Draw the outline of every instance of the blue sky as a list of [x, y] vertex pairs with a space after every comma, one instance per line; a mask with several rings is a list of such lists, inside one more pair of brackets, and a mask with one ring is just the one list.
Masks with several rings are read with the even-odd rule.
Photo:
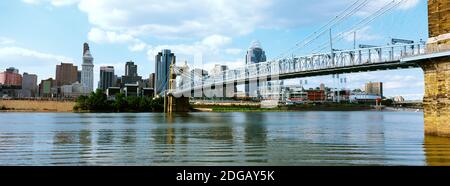
[[[243, 64], [245, 52], [253, 40], [260, 40], [269, 60], [275, 58], [324, 25], [357, 0], [186, 0], [182, 1], [174, 0], [159, 1], [155, 0], [38, 0], [5, 0], [0, 2], [0, 70], [12, 66], [22, 71], [37, 74], [40, 80], [55, 76], [55, 66], [61, 62], [72, 62], [81, 67], [82, 44], [86, 41], [90, 44], [95, 66], [95, 82], [99, 81], [99, 66], [110, 65], [116, 66], [116, 74], [122, 75], [125, 62], [131, 59], [138, 64], [138, 74], [146, 78], [154, 69], [154, 54], [164, 48], [172, 49], [177, 56], [177, 63], [188, 62], [190, 66], [202, 67], [208, 70], [215, 64], [227, 64], [232, 68]], [[391, 38], [403, 38], [416, 40], [428, 38], [427, 27], [427, 0], [403, 0], [399, 6], [357, 31], [357, 43], [380, 45], [388, 43]], [[350, 88], [362, 88], [366, 81], [381, 81], [385, 83], [385, 95], [390, 96], [402, 95], [409, 99], [421, 99], [423, 95], [423, 73], [421, 69], [412, 69], [342, 75], [348, 79], [347, 84], [339, 86]], [[390, 0], [370, 0], [367, 4], [346, 21], [333, 27], [333, 35], [343, 32], [362, 19], [392, 1]], [[332, 87], [333, 83], [331, 76], [308, 78], [308, 87], [316, 87], [322, 82]], [[353, 42], [349, 37], [333, 44], [340, 49], [352, 48]], [[296, 55], [307, 54], [318, 46], [312, 45], [295, 52]], [[329, 39], [326, 33], [313, 43], [323, 43]], [[289, 84], [297, 84], [300, 80], [289, 80]]]

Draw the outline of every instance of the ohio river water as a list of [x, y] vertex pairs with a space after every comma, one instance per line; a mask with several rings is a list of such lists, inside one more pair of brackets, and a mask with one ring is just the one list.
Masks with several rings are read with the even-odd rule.
[[192, 113], [169, 116], [158, 113], [42, 113], [0, 113], [0, 165], [270, 165], [446, 165], [450, 165], [450, 138], [424, 137], [423, 126], [423, 113], [407, 112], [362, 112], [284, 112], [240, 113]]

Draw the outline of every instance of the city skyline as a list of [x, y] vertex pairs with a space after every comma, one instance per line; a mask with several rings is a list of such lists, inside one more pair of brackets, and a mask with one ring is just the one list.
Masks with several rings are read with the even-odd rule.
[[[124, 5], [113, 3], [78, 1], [50, 1], [28, 0], [13, 2], [1, 2], [0, 5], [10, 7], [3, 14], [10, 15], [7, 21], [2, 15], [2, 27], [11, 29], [0, 30], [0, 56], [7, 59], [0, 60], [1, 69], [13, 66], [24, 72], [38, 75], [39, 80], [54, 78], [54, 65], [61, 63], [72, 63], [81, 68], [80, 44], [84, 42], [89, 42], [94, 60], [94, 89], [99, 81], [100, 66], [115, 66], [117, 74], [124, 74], [124, 63], [130, 60], [135, 61], [139, 68], [137, 73], [145, 77], [155, 71], [155, 55], [163, 49], [171, 49], [177, 57], [177, 61], [186, 61], [193, 64], [195, 58], [203, 58], [205, 65], [203, 69], [210, 71], [216, 64], [234, 66], [243, 65], [245, 60], [245, 52], [252, 40], [260, 40], [269, 60], [276, 57], [331, 19], [352, 1], [335, 2], [323, 7], [327, 13], [317, 13], [307, 18], [300, 15], [287, 15], [283, 10], [289, 10], [291, 1], [278, 2], [271, 15], [264, 15], [264, 11], [275, 4], [271, 1], [259, 3], [253, 1], [243, 2], [225, 1], [234, 12], [236, 17], [220, 18], [213, 12], [203, 10], [196, 16], [182, 17], [183, 12], [167, 18], [161, 18], [162, 13], [133, 12], [140, 5], [138, 0]], [[418, 21], [416, 19], [426, 13], [426, 1], [412, 0], [398, 8], [400, 11], [384, 17], [376, 25], [363, 29], [362, 33], [356, 37], [359, 43], [375, 44], [388, 42], [388, 38], [379, 38], [384, 36], [412, 39], [427, 39], [426, 26], [427, 20], [423, 18]], [[421, 69], [375, 72], [346, 75], [348, 82], [345, 86], [352, 88], [361, 88], [366, 81], [385, 81], [386, 96], [402, 95], [409, 99], [421, 99], [423, 94], [423, 75]], [[308, 86], [316, 86], [321, 83], [332, 85], [333, 79], [327, 76], [308, 78]], [[399, 15], [413, 15], [400, 24], [390, 20]], [[308, 13], [308, 8], [320, 5], [320, 2], [307, 2], [304, 7], [297, 7]], [[118, 10], [108, 19], [105, 15], [110, 12], [104, 12], [106, 6]], [[205, 2], [213, 8], [218, 3], [225, 3], [221, 1], [196, 1], [192, 3]], [[253, 7], [259, 11], [244, 12], [238, 6]], [[30, 15], [36, 15], [42, 23], [30, 23]], [[183, 3], [179, 6], [192, 10], [194, 5]], [[70, 28], [60, 27], [64, 21], [71, 21]], [[354, 41], [349, 41], [341, 47], [349, 48]], [[363, 16], [368, 10], [363, 10], [354, 16]], [[154, 15], [162, 20], [155, 19], [141, 20]], [[200, 16], [205, 16], [212, 21], [200, 20]], [[413, 24], [407, 24], [409, 19], [416, 20]], [[178, 28], [175, 23], [184, 23]], [[227, 14], [226, 10], [217, 13]], [[380, 4], [388, 1], [378, 0]], [[406, 29], [394, 29], [406, 26]], [[419, 32], [411, 30], [416, 30], [419, 25]], [[379, 32], [384, 29], [390, 31]], [[35, 33], [30, 35], [31, 30]]]

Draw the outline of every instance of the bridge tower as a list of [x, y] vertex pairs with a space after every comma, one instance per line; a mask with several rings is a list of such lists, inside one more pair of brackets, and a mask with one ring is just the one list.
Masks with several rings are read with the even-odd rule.
[[[441, 58], [437, 58], [420, 64], [424, 72], [425, 85], [424, 106], [424, 113], [425, 131], [426, 135], [443, 136], [450, 137], [450, 57], [445, 57]], [[427, 44], [427, 53], [443, 51], [450, 49], [450, 0], [428, 0], [429, 38]]]
[[189, 112], [190, 108], [189, 99], [190, 98], [182, 96], [180, 97], [176, 97], [173, 92], [176, 88], [176, 73], [174, 73], [174, 65], [173, 63], [170, 67], [169, 73], [169, 77], [168, 84], [169, 82], [169, 87], [168, 91], [164, 93], [164, 112], [168, 113], [179, 112]]

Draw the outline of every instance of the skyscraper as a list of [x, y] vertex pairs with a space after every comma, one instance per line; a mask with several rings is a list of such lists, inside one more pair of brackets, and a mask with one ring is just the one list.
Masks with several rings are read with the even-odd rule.
[[61, 63], [61, 64], [56, 66], [56, 86], [69, 85], [73, 83], [77, 82], [78, 77], [77, 79], [78, 68], [72, 64], [70, 63]]
[[88, 43], [84, 43], [83, 48], [83, 59], [81, 77], [81, 83], [86, 89], [85, 88], [87, 94], [93, 91], [93, 70], [94, 66], [93, 62], [93, 58], [90, 51]]
[[[265, 52], [262, 48], [261, 43], [258, 41], [253, 41], [251, 44], [251, 45], [247, 52], [245, 61], [246, 65], [256, 64], [261, 62], [265, 62], [266, 61], [266, 57]], [[245, 86], [245, 92], [246, 96], [250, 96], [250, 91], [254, 91], [255, 90], [250, 90], [250, 86], [251, 85], [247, 84]], [[260, 84], [258, 81], [256, 87], [257, 94], [258, 98], [260, 96], [259, 91], [260, 93], [259, 88]], [[257, 69], [255, 70], [259, 70], [257, 65]]]
[[113, 86], [115, 83], [114, 67], [112, 66], [104, 66], [100, 67], [100, 79], [98, 88], [104, 90], [105, 90], [110, 87], [114, 87]]
[[137, 76], [137, 65], [135, 65], [133, 61], [130, 61], [126, 63], [125, 70], [125, 76]]
[[169, 88], [169, 82], [168, 84], [170, 65], [177, 63], [176, 62], [176, 57], [170, 50], [166, 49], [164, 49], [155, 56], [155, 69], [156, 73], [155, 84], [155, 95], [159, 94], [163, 92]]
[[81, 72], [79, 69], [77, 72], [77, 81], [80, 82], [81, 82]]
[[149, 77], [149, 82], [148, 87], [151, 88], [155, 88], [155, 73], [151, 73]]
[[260, 42], [256, 40], [252, 42], [250, 47], [247, 52], [246, 59], [246, 65], [254, 64], [256, 63], [265, 62], [266, 60], [266, 58], [265, 51], [263, 50]]
[[129, 84], [135, 84], [142, 81], [142, 77], [140, 76], [138, 76], [137, 69], [137, 65], [135, 65], [133, 61], [130, 61], [126, 63], [125, 68], [125, 76], [122, 76], [122, 85]]

